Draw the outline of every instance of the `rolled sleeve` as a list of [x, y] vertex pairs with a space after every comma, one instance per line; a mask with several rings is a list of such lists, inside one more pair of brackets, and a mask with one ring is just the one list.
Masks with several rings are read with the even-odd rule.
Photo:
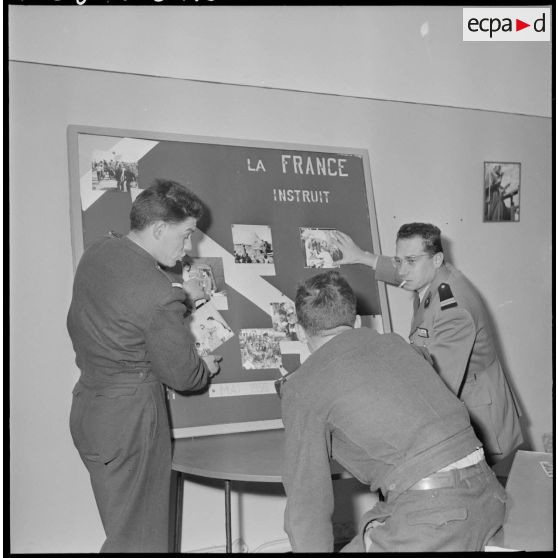
[[375, 279], [392, 285], [399, 285], [401, 279], [394, 266], [393, 265], [390, 257], [379, 255], [378, 258], [375, 271]]

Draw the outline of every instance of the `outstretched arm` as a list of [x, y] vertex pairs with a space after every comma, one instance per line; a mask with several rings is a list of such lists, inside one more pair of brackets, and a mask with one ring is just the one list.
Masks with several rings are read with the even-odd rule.
[[366, 251], [360, 248], [352, 239], [349, 235], [340, 231], [336, 231], [332, 233], [332, 239], [335, 245], [342, 253], [342, 258], [336, 262], [341, 265], [350, 264], [363, 264], [375, 269], [378, 257], [378, 255]]
[[335, 231], [332, 235], [332, 239], [336, 247], [342, 252], [343, 257], [335, 262], [341, 265], [352, 264], [363, 264], [368, 266], [375, 270], [375, 279], [390, 284], [398, 286], [402, 286], [400, 277], [391, 262], [391, 258], [363, 250], [355, 243], [349, 235], [340, 231]]

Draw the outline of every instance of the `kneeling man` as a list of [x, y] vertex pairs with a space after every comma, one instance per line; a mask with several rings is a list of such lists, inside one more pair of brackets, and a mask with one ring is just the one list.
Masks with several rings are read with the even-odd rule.
[[446, 387], [434, 369], [398, 334], [380, 334], [368, 328], [360, 328], [360, 317], [356, 315], [356, 298], [348, 282], [335, 270], [313, 276], [299, 287], [296, 294], [297, 332], [300, 339], [306, 342], [311, 354], [295, 372], [283, 378], [281, 388], [283, 420], [286, 432], [286, 450], [283, 481], [287, 496], [285, 527], [294, 552], [333, 552], [332, 516], [334, 505], [330, 460], [334, 459], [361, 482], [369, 485], [372, 491], [380, 490], [383, 499], [361, 518], [358, 535], [342, 551], [379, 552], [479, 551], [502, 524], [505, 512], [505, 492], [484, 459], [483, 449], [472, 428], [465, 405]]

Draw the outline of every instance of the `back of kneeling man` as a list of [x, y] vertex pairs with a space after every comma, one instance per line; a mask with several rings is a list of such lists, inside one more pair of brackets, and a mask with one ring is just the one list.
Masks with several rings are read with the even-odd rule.
[[334, 544], [332, 522], [334, 500], [329, 460], [334, 459], [360, 481], [381, 492], [383, 499], [362, 517], [357, 536], [341, 551], [380, 552], [479, 551], [502, 524], [505, 512], [505, 492], [485, 461], [481, 444], [473, 432], [465, 405], [448, 389], [434, 370], [403, 338], [396, 334], [380, 334], [368, 328], [360, 328], [360, 317], [356, 315], [356, 298], [349, 284], [336, 270], [313, 276], [299, 287], [296, 294], [297, 334], [307, 344], [311, 354], [295, 372], [287, 376], [281, 386], [282, 416], [286, 432], [286, 449], [283, 482], [287, 496], [285, 527], [294, 552], [332, 552]]

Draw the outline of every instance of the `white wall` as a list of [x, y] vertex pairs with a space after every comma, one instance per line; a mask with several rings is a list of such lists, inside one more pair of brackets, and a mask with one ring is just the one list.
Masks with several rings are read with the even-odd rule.
[[[19, 552], [96, 552], [103, 538], [87, 475], [71, 442], [67, 425], [73, 383], [78, 376], [65, 326], [73, 273], [70, 234], [66, 131], [68, 123], [199, 135], [366, 148], [369, 152], [382, 249], [390, 251], [398, 224], [413, 219], [437, 222], [451, 242], [452, 261], [469, 274], [484, 297], [497, 326], [510, 379], [517, 389], [527, 418], [526, 431], [535, 449], [541, 449], [541, 433], [551, 430], [552, 356], [551, 323], [551, 123], [549, 119], [445, 108], [144, 77], [13, 62], [10, 66], [10, 143], [11, 423], [11, 508], [12, 550]], [[482, 224], [482, 177], [484, 160], [521, 161], [522, 169], [521, 219], [520, 223]], [[194, 485], [186, 489], [184, 551], [225, 542], [220, 520], [198, 521], [205, 516], [220, 518], [223, 505], [222, 492]], [[246, 521], [233, 531], [236, 539], [240, 534], [251, 549], [282, 536], [282, 498], [246, 495], [243, 500]], [[411, 306], [404, 293], [389, 288], [389, 297], [394, 329], [406, 336]]]
[[13, 6], [9, 6], [9, 35], [10, 59], [151, 75], [413, 102], [484, 109], [542, 116], [551, 116], [551, 46], [549, 42], [462, 42], [462, 8], [458, 6], [159, 6]]
[[[10, 68], [10, 342], [11, 540], [13, 552], [97, 552], [104, 537], [86, 472], [72, 444], [67, 426], [72, 388], [78, 374], [65, 326], [73, 275], [70, 233], [66, 130], [68, 123], [174, 133], [363, 148], [369, 151], [382, 249], [390, 252], [398, 225], [411, 219], [437, 222], [451, 243], [452, 260], [468, 274], [483, 295], [497, 327], [507, 369], [525, 412], [525, 430], [534, 449], [541, 449], [541, 433], [552, 430], [551, 245], [551, 119], [390, 102], [64, 68], [41, 64], [11, 63]], [[279, 7], [269, 19], [240, 18], [230, 27], [226, 11], [157, 11], [157, 18], [134, 20], [133, 33], [118, 34], [128, 10], [111, 18], [94, 19], [95, 7], [52, 8], [61, 18], [42, 7], [10, 6], [10, 58], [158, 74], [183, 72], [183, 77], [332, 91], [348, 83], [352, 94], [361, 86], [362, 50], [376, 53], [357, 12], [329, 34], [325, 20], [317, 32], [308, 21], [281, 20]], [[376, 11], [372, 20], [383, 23], [373, 35], [398, 62], [399, 69], [381, 67], [383, 57], [371, 58], [368, 75], [377, 95], [422, 102], [451, 104], [548, 115], [548, 49], [512, 50], [534, 79], [515, 82], [515, 89], [495, 88], [482, 61], [497, 56], [498, 68], [507, 68], [501, 48], [476, 47], [473, 59], [448, 36], [430, 52], [442, 67], [446, 47], [456, 55], [443, 80], [439, 71], [424, 79], [414, 72], [428, 57], [416, 55], [417, 45]], [[521, 223], [482, 224], [482, 164], [486, 159], [522, 162]], [[183, 551], [224, 544], [223, 495], [219, 488], [190, 483], [186, 486]], [[244, 492], [233, 500], [233, 511], [241, 509], [243, 521], [233, 523], [233, 538], [242, 537], [252, 551], [266, 541], [282, 538], [283, 497], [274, 493]], [[394, 329], [406, 336], [411, 308], [405, 294], [390, 288], [388, 292]], [[457, 72], [489, 78], [489, 90], [459, 87]], [[338, 36], [347, 56], [340, 56], [327, 40]], [[270, 37], [265, 59], [256, 47]], [[510, 85], [510, 74], [503, 71], [496, 81]], [[427, 15], [432, 24], [442, 15], [435, 9]], [[414, 14], [412, 9], [404, 14], [403, 22]], [[303, 35], [309, 38], [308, 45], [300, 46]], [[220, 37], [219, 49], [211, 40]], [[136, 59], [146, 63], [138, 69]], [[362, 507], [365, 494], [356, 503]]]

